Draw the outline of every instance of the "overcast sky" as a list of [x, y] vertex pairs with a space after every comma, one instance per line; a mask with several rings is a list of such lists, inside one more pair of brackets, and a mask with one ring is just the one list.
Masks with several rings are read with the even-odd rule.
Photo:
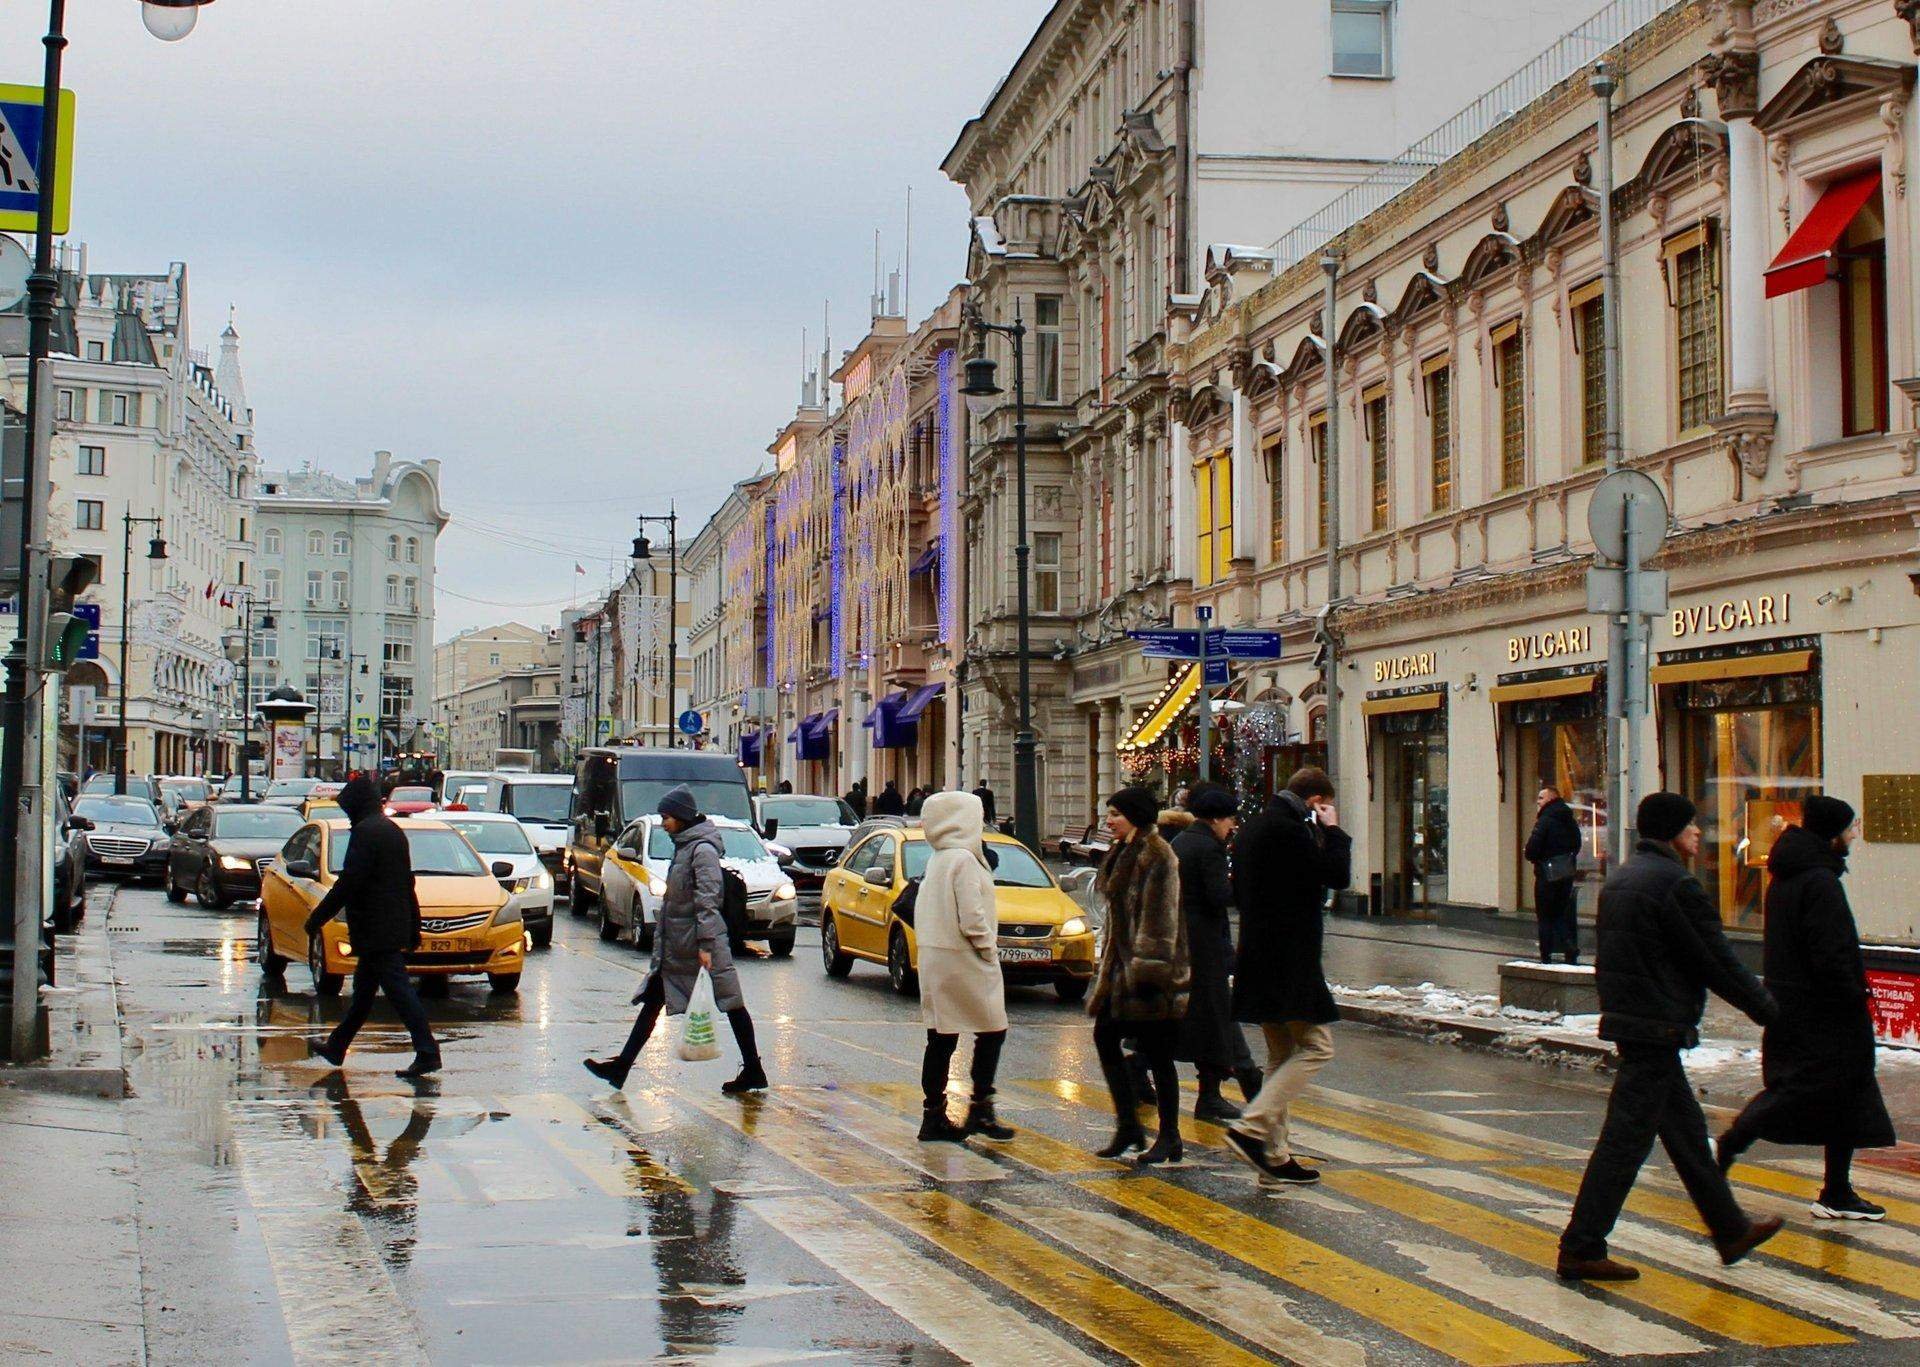
[[[455, 521], [440, 542], [437, 635], [508, 618], [546, 625], [574, 592], [602, 588], [632, 534], [631, 514], [678, 505], [690, 537], [735, 480], [752, 472], [798, 400], [802, 327], [819, 350], [823, 300], [831, 299], [835, 359], [865, 331], [876, 227], [889, 269], [902, 255], [905, 193], [913, 187], [912, 310], [922, 316], [964, 269], [965, 201], [937, 164], [1036, 27], [1047, 1], [709, 0], [222, 0], [176, 45], [150, 39], [133, 0], [88, 0], [69, 6], [67, 82], [78, 98], [72, 240], [89, 244], [89, 269], [140, 272], [188, 262], [194, 346], [216, 351], [228, 304], [235, 305], [259, 446], [267, 463], [364, 474], [374, 449], [443, 460], [443, 495]], [[46, 4], [17, 0], [0, 7], [0, 80], [37, 84]]]

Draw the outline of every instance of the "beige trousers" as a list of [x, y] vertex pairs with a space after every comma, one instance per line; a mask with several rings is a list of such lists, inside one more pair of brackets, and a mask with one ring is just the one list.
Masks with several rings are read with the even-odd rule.
[[1310, 1083], [1315, 1074], [1333, 1057], [1332, 1033], [1327, 1026], [1304, 1022], [1262, 1023], [1268, 1056], [1263, 1085], [1233, 1128], [1263, 1141], [1269, 1159], [1276, 1163], [1285, 1163], [1292, 1157], [1289, 1135], [1289, 1108]]

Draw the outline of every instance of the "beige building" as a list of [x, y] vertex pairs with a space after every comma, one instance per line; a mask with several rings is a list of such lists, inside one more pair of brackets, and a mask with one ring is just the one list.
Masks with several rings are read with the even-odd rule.
[[547, 772], [564, 768], [567, 760], [561, 735], [561, 670], [555, 649], [547, 662], [516, 665], [482, 677], [454, 694], [448, 705], [448, 755], [444, 768], [493, 769], [498, 749], [507, 748], [533, 751], [537, 768]]
[[[1550, 89], [1332, 240], [1342, 260], [1333, 347], [1340, 401], [1329, 414], [1320, 264], [1310, 255], [1275, 278], [1221, 263], [1169, 348], [1175, 389], [1172, 593], [1177, 617], [1206, 602], [1226, 625], [1279, 626], [1289, 646], [1279, 667], [1250, 671], [1238, 684], [1267, 721], [1230, 759], [1270, 773], [1298, 738], [1320, 739], [1325, 700], [1313, 629], [1327, 602], [1327, 428], [1335, 425], [1340, 591], [1331, 620], [1339, 651], [1341, 812], [1361, 851], [1357, 885], [1382, 908], [1524, 908], [1532, 892], [1521, 853], [1537, 788], [1551, 782], [1568, 794], [1588, 831], [1583, 906], [1604, 867], [1609, 830], [1602, 749], [1607, 622], [1587, 612], [1588, 501], [1604, 470], [1606, 418], [1595, 184], [1596, 98], [1578, 77]], [[1910, 888], [1920, 872], [1907, 795], [1920, 788], [1920, 737], [1894, 719], [1916, 711], [1920, 378], [1912, 101], [1920, 31], [1911, 3], [1734, 3], [1669, 6], [1612, 53], [1621, 80], [1614, 125], [1626, 464], [1658, 481], [1673, 523], [1656, 565], [1671, 578], [1671, 608], [1652, 631], [1652, 715], [1640, 751], [1647, 779], [1698, 799], [1706, 841], [1697, 871], [1729, 926], [1758, 927], [1767, 848], [1810, 791], [1839, 794], [1864, 811], [1867, 841], [1853, 858], [1849, 893], [1869, 938], [1920, 940]]]
[[511, 622], [470, 629], [434, 646], [433, 691], [436, 712], [468, 686], [507, 671], [546, 663], [551, 652], [550, 632], [516, 622]]

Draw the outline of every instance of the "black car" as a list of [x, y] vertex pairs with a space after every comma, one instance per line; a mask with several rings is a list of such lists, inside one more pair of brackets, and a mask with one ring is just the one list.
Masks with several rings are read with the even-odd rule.
[[86, 851], [83, 833], [93, 829], [93, 823], [86, 817], [74, 815], [63, 790], [54, 797], [53, 892], [52, 922], [56, 931], [70, 934], [84, 917], [86, 889]]
[[[157, 776], [143, 775], [128, 775], [125, 785], [125, 795], [149, 800], [158, 808], [163, 810], [160, 780]], [[80, 797], [116, 795], [117, 782], [115, 775], [110, 772], [98, 772], [86, 779], [79, 789]]]
[[232, 901], [256, 901], [260, 895], [260, 871], [303, 824], [299, 812], [282, 806], [217, 804], [190, 812], [174, 835], [166, 873], [166, 890], [170, 902], [183, 903], [189, 892], [196, 894], [204, 907], [218, 910]]
[[93, 828], [82, 835], [89, 865], [99, 873], [159, 882], [165, 878], [171, 843], [155, 804], [143, 797], [83, 794], [74, 805], [75, 814], [93, 822]]

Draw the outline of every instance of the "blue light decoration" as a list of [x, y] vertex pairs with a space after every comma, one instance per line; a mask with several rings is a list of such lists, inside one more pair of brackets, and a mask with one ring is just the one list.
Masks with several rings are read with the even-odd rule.
[[776, 512], [771, 499], [765, 505], [765, 543], [766, 569], [765, 588], [767, 608], [767, 622], [764, 645], [765, 687], [773, 687], [777, 685], [775, 646], [778, 609], [776, 586], [777, 537], [776, 532]]
[[936, 578], [939, 640], [950, 647], [953, 643], [956, 608], [957, 573], [956, 534], [958, 480], [955, 467], [957, 456], [954, 438], [954, 373], [955, 351], [947, 347], [937, 357], [938, 402], [938, 459], [939, 481], [938, 495], [940, 527]]
[[847, 450], [845, 444], [836, 444], [832, 449], [831, 478], [832, 500], [830, 518], [830, 632], [831, 676], [837, 680], [844, 675], [846, 642], [845, 621], [846, 532], [846, 474]]

